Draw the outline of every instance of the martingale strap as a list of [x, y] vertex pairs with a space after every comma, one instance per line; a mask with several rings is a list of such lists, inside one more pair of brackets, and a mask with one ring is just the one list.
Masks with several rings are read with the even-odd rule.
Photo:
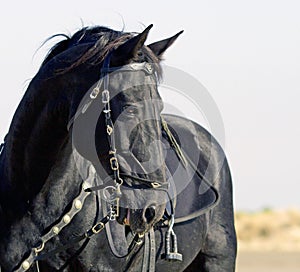
[[89, 239], [96, 234], [100, 233], [104, 228], [107, 223], [109, 222], [111, 216], [107, 215], [98, 222], [87, 231], [78, 237], [72, 240], [65, 245], [58, 248], [45, 254], [37, 256], [35, 260], [36, 261], [45, 260], [51, 256], [68, 249], [72, 247], [80, 242], [85, 239]]
[[82, 184], [81, 190], [78, 196], [73, 200], [71, 209], [62, 217], [60, 221], [51, 228], [51, 230], [40, 238], [39, 246], [32, 248], [29, 257], [27, 257], [15, 271], [18, 272], [23, 272], [28, 270], [32, 265], [32, 264], [36, 262], [39, 254], [43, 251], [47, 242], [59, 234], [62, 229], [69, 225], [74, 217], [82, 208], [86, 198], [91, 193], [88, 191], [86, 191], [86, 188], [90, 187], [95, 176], [96, 171], [92, 164], [89, 168], [89, 173], [87, 178]]

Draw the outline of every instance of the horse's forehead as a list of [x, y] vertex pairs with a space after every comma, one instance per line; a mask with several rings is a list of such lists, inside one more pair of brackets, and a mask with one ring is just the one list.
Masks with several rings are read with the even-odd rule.
[[138, 102], [145, 104], [146, 103], [154, 103], [154, 100], [160, 99], [159, 98], [157, 91], [153, 86], [144, 85], [137, 88], [127, 89], [122, 93], [122, 98], [123, 102], [133, 103]]
[[156, 79], [153, 75], [147, 75], [142, 71], [126, 71], [122, 72], [113, 73], [111, 77], [110, 82], [114, 88], [116, 92], [121, 92], [122, 96], [125, 101], [143, 101], [148, 100], [153, 98], [158, 99], [159, 95], [157, 90], [157, 86]]

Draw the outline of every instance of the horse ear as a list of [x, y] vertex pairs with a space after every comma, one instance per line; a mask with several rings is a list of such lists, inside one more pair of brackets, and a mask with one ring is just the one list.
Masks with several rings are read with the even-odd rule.
[[178, 37], [180, 35], [185, 31], [182, 30], [173, 36], [169, 38], [153, 43], [147, 46], [154, 52], [156, 56], [160, 58], [163, 54], [174, 42]]
[[153, 24], [151, 24], [141, 33], [136, 36], [135, 36], [127, 41], [121, 45], [113, 52], [112, 59], [113, 62], [125, 62], [136, 56], [138, 51], [142, 48], [147, 38], [148, 34], [150, 30], [153, 26]]

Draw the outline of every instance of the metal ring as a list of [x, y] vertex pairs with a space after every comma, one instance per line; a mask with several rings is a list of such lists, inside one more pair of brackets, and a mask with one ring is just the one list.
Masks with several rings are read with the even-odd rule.
[[[114, 195], [115, 190], [116, 192], [116, 187], [112, 186], [108, 186], [104, 188], [103, 191], [103, 195], [106, 201], [107, 200], [108, 202], [112, 202], [115, 201], [116, 198], [115, 197], [113, 198], [110, 196]], [[111, 189], [113, 190], [113, 194], [112, 192], [111, 195], [108, 190]], [[108, 195], [107, 197], [106, 192], [110, 194], [109, 197]]]
[[111, 126], [107, 125], [107, 134], [110, 135], [112, 134], [113, 130], [113, 128]]
[[34, 248], [35, 253], [37, 254], [41, 252], [42, 251], [43, 251], [45, 244], [43, 241], [40, 246], [41, 247], [38, 247]]

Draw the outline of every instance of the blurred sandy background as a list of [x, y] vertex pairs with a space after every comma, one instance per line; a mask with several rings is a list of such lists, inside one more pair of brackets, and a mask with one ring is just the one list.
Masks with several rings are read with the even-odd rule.
[[291, 207], [290, 209], [280, 210], [265, 209], [258, 212], [237, 212], [235, 220], [238, 239], [238, 247], [237, 272], [278, 272], [276, 271], [293, 272], [300, 272], [300, 210]]

